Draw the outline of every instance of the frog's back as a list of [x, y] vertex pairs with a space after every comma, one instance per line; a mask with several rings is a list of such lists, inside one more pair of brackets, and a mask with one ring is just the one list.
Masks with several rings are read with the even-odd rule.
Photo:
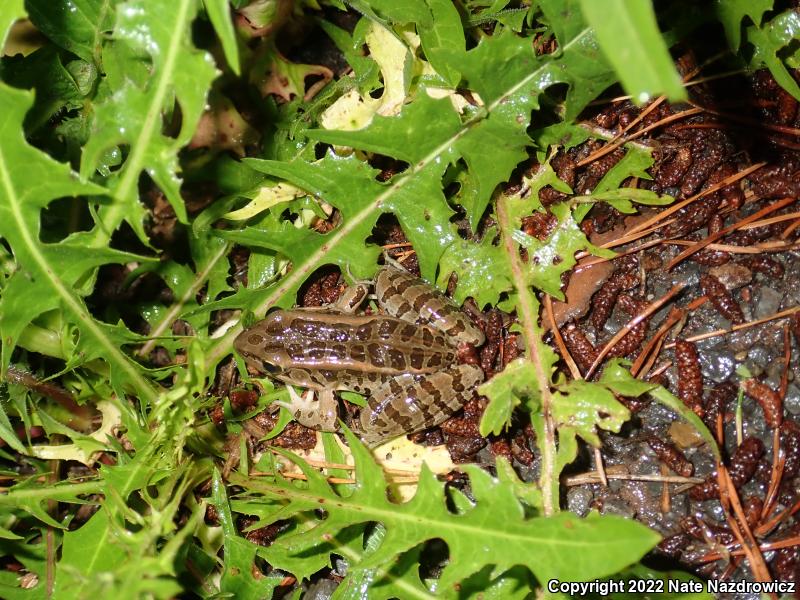
[[[328, 387], [352, 390], [359, 381], [377, 380], [402, 373], [422, 374], [435, 372], [454, 363], [457, 357], [456, 351], [443, 334], [427, 326], [413, 325], [398, 318], [381, 315], [352, 315], [335, 312], [294, 311], [275, 311], [264, 320], [241, 334], [236, 343], [237, 350], [246, 356], [252, 356], [271, 365], [276, 376], [288, 382], [303, 385], [313, 381], [313, 387]], [[306, 370], [308, 375], [300, 376]]]

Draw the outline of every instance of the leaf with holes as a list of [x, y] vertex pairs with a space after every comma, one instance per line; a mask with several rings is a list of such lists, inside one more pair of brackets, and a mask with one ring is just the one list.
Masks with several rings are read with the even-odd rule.
[[[461, 491], [451, 490], [456, 512], [449, 510], [444, 485], [424, 466], [415, 496], [408, 502], [396, 503], [388, 498], [385, 473], [350, 431], [346, 435], [355, 460], [355, 485], [340, 493], [318, 472], [298, 457], [286, 454], [305, 474], [307, 481], [301, 484], [280, 478], [270, 482], [233, 474], [232, 481], [245, 490], [234, 507], [237, 512], [259, 515], [258, 527], [289, 518], [299, 518], [302, 526], [279, 537], [263, 554], [280, 569], [290, 557], [310, 557], [321, 552], [325, 558], [336, 551], [330, 542], [367, 523], [380, 522], [386, 530], [377, 547], [349, 567], [350, 577], [363, 570], [394, 563], [422, 543], [434, 538], [442, 538], [449, 550], [449, 560], [438, 582], [438, 589], [451, 589], [488, 566], [497, 574], [519, 565], [529, 567], [540, 583], [553, 579], [583, 581], [609, 575], [635, 562], [658, 541], [659, 536], [640, 524], [618, 517], [592, 514], [582, 519], [565, 512], [548, 518], [526, 516], [525, 507], [515, 495], [515, 488], [506, 478], [496, 479], [474, 465], [464, 467], [470, 478], [472, 497], [468, 499]], [[325, 511], [324, 519], [317, 516], [314, 511], [321, 508]], [[312, 573], [292, 571], [300, 579]], [[574, 560], [577, 552], [582, 560]]]
[[[181, 221], [187, 221], [186, 210], [180, 194], [177, 153], [191, 138], [205, 105], [207, 91], [217, 72], [208, 54], [191, 45], [191, 26], [198, 9], [198, 0], [130, 0], [118, 6], [113, 43], [104, 48], [104, 62], [111, 86], [110, 95], [96, 105], [90, 138], [84, 148], [81, 164], [81, 176], [89, 179], [106, 151], [116, 146], [127, 146], [127, 155], [121, 167], [107, 182], [114, 203], [100, 209], [101, 226], [96, 229], [96, 245], [103, 245], [123, 220], [127, 221], [143, 241], [148, 240], [142, 222], [144, 211], [138, 196], [140, 175], [145, 171], [163, 191]], [[147, 71], [147, 77], [140, 82], [130, 78], [121, 69], [131, 69], [136, 59]], [[118, 59], [124, 51], [125, 61]]]

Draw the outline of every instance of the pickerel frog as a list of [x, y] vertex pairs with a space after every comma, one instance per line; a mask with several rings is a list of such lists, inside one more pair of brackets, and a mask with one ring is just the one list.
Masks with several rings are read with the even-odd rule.
[[[284, 404], [301, 424], [326, 431], [336, 431], [337, 406], [334, 391], [345, 390], [368, 396], [368, 402], [352, 425], [366, 445], [373, 446], [398, 436], [415, 432], [439, 424], [464, 405], [485, 376], [477, 365], [457, 363], [459, 344], [481, 345], [485, 336], [451, 300], [422, 280], [389, 263], [379, 271], [374, 282], [374, 291], [378, 306], [385, 314], [359, 315], [354, 313], [367, 291], [364, 286], [350, 288], [335, 307], [328, 309], [276, 310], [237, 337], [233, 345], [253, 370], [269, 374], [285, 383], [309, 388], [309, 393], [303, 399], [289, 387], [291, 401]], [[314, 391], [319, 392], [319, 403], [312, 401]]]

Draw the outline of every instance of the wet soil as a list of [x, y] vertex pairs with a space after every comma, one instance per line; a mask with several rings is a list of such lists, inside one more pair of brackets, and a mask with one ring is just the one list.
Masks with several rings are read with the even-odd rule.
[[[798, 163], [793, 141], [769, 128], [775, 122], [794, 132], [798, 124], [797, 103], [777, 86], [765, 72], [745, 80], [745, 103], [731, 116], [717, 95], [728, 91], [707, 86], [692, 92], [692, 105], [710, 109], [659, 128], [637, 141], [652, 148], [657, 161], [651, 171], [654, 180], [638, 182], [640, 186], [673, 195], [678, 202], [701, 195], [668, 218], [650, 235], [614, 249], [627, 254], [613, 261], [615, 268], [594, 296], [586, 316], [561, 328], [567, 347], [584, 373], [611, 338], [637, 314], [672, 291], [680, 290], [647, 320], [620, 340], [608, 355], [624, 356], [647, 366], [638, 375], [662, 383], [704, 419], [712, 433], [720, 429], [719, 443], [755, 540], [764, 547], [797, 534], [799, 438], [797, 420], [800, 415], [800, 366], [796, 315], [775, 318], [800, 306], [800, 258], [796, 246]], [[602, 457], [609, 485], [567, 475], [565, 506], [581, 515], [593, 510], [639, 519], [666, 537], [651, 559], [660, 565], [680, 564], [704, 577], [752, 578], [751, 568], [736, 552], [741, 546], [736, 538], [745, 525], [733, 522], [718, 499], [717, 466], [707, 446], [670, 410], [652, 401], [638, 409], [620, 434], [603, 434]], [[569, 178], [573, 189], [590, 189], [622, 155], [614, 152], [588, 161], [601, 145], [591, 142], [560, 154], [553, 163], [560, 176]], [[604, 108], [588, 122], [614, 134], [644, 114], [636, 129], [685, 112], [690, 106], [660, 105], [648, 112], [624, 103]], [[800, 554], [793, 548], [764, 552], [764, 559], [774, 579], [793, 582], [798, 576]], [[587, 230], [601, 230], [621, 221], [613, 208], [591, 214]], [[713, 236], [714, 244], [680, 260], [679, 254], [691, 244]], [[647, 360], [636, 360], [661, 332], [666, 335]], [[597, 469], [587, 452], [574, 471]], [[557, 201], [560, 193], [544, 190], [544, 200]], [[762, 166], [737, 179], [737, 174], [763, 162]]]

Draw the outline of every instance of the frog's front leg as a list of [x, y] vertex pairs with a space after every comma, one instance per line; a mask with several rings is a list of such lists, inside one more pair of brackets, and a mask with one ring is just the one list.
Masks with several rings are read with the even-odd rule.
[[322, 431], [337, 431], [338, 405], [332, 389], [324, 389], [319, 391], [319, 399], [314, 401], [314, 390], [309, 390], [303, 395], [299, 395], [292, 386], [286, 385], [290, 398], [288, 402], [282, 401], [274, 402], [291, 412], [296, 421], [309, 428]]
[[359, 434], [363, 442], [371, 447], [395, 437], [416, 432], [442, 423], [465, 404], [472, 396], [476, 387], [484, 378], [483, 370], [474, 365], [462, 364], [430, 374], [402, 374], [389, 379], [373, 393], [366, 407], [361, 409], [358, 421]]

